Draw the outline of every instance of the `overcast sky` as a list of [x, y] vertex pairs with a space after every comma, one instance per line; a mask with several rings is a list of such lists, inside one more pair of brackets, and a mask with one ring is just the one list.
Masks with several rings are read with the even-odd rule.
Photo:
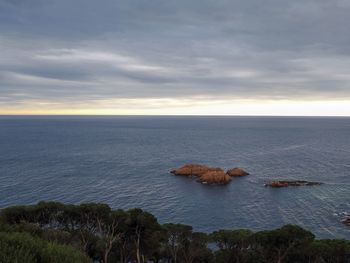
[[0, 113], [5, 114], [211, 114], [325, 115], [350, 115], [350, 0], [344, 0], [145, 0], [0, 0]]

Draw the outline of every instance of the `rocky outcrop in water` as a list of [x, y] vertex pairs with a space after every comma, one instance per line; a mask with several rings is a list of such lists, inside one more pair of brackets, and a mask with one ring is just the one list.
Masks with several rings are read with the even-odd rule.
[[229, 176], [234, 177], [240, 177], [249, 175], [250, 174], [242, 169], [243, 168], [235, 167], [237, 168], [230, 169], [226, 172]]
[[208, 172], [218, 171], [219, 172], [224, 171], [223, 169], [216, 167], [210, 167], [205, 165], [199, 164], [187, 164], [183, 166], [182, 167], [175, 170], [171, 171], [172, 174], [180, 176], [197, 176], [199, 177], [203, 175]]
[[221, 170], [217, 171], [209, 171], [199, 177], [198, 182], [200, 182], [206, 184], [227, 184], [231, 181], [231, 177], [223, 171]]
[[346, 226], [350, 226], [350, 217], [347, 218], [342, 221], [344, 225], [345, 224]]
[[170, 172], [178, 176], [193, 176], [198, 177], [197, 181], [206, 184], [228, 184], [232, 180], [231, 177], [239, 177], [248, 175], [249, 173], [238, 167], [231, 169], [226, 172], [220, 167], [211, 167], [206, 165], [198, 164], [187, 164]]
[[291, 180], [285, 181], [287, 180], [284, 180], [280, 181], [273, 181], [264, 185], [267, 187], [279, 188], [283, 187], [294, 186], [309, 186], [320, 185], [323, 183], [319, 182], [313, 182], [301, 180]]

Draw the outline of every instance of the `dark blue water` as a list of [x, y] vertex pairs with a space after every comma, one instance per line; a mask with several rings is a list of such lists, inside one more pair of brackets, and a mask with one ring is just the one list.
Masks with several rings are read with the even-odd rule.
[[[343, 225], [340, 220], [345, 213], [350, 213], [350, 118], [299, 118], [235, 117], [0, 117], [0, 207], [17, 204], [28, 204], [43, 200], [57, 200], [70, 203], [91, 202], [105, 202], [116, 208], [141, 207], [155, 214], [161, 222], [174, 222], [190, 224], [198, 231], [210, 231], [222, 228], [241, 228], [262, 229], [275, 228], [287, 223], [297, 224], [316, 233], [319, 238], [350, 238], [350, 228]], [[190, 162], [196, 162], [226, 168], [240, 166], [251, 172], [250, 176], [234, 179], [228, 186], [209, 186], [200, 184], [188, 178], [176, 177], [169, 174], [169, 170]], [[325, 182], [322, 186], [277, 189], [264, 188], [264, 182], [275, 179], [301, 179]]]

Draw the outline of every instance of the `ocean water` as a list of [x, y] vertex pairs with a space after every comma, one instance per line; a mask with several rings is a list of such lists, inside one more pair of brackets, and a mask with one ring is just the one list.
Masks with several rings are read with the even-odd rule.
[[[140, 207], [156, 215], [161, 223], [170, 222], [189, 224], [199, 231], [211, 231], [224, 228], [272, 229], [288, 223], [297, 224], [313, 232], [320, 238], [350, 238], [350, 228], [341, 223], [341, 218], [350, 212], [350, 118], [211, 117], [10, 117], [2, 116], [0, 120], [0, 207], [18, 204], [31, 204], [43, 200], [56, 200], [69, 203], [92, 202], [104, 202], [115, 208], [127, 208]], [[199, 184], [194, 179], [172, 176], [169, 171], [187, 163], [200, 163], [227, 168], [241, 166], [252, 174], [243, 178], [236, 178], [227, 186], [211, 186]], [[274, 189], [264, 187], [264, 183], [276, 179], [299, 179], [324, 182], [321, 186]]]

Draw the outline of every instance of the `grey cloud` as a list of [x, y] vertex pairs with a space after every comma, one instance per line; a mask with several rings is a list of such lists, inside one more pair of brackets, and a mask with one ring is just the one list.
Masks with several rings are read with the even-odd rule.
[[35, 1], [3, 0], [0, 4], [0, 100], [15, 103], [28, 99], [79, 101], [88, 101], [94, 99], [123, 98], [185, 98], [202, 96], [213, 98], [321, 99], [339, 99], [350, 98], [350, 35], [348, 31], [350, 5], [345, 0], [302, 0], [292, 1], [270, 0], [233, 1], [225, 0], [178, 1], [144, 0], [106, 1], [78, 0], [74, 1], [62, 0]]

